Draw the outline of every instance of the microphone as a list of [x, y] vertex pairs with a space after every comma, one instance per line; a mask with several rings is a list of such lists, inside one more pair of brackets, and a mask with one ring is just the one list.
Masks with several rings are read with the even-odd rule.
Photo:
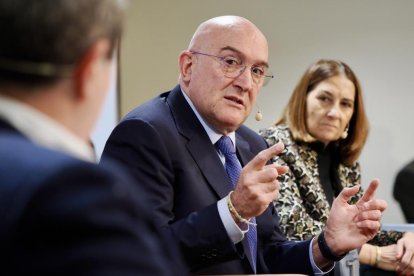
[[255, 115], [255, 120], [257, 121], [261, 121], [263, 118], [263, 116], [261, 112], [260, 113], [260, 109], [256, 103], [256, 106], [258, 110], [256, 114]]
[[263, 116], [261, 112], [259, 111], [258, 111], [255, 116], [256, 121], [261, 121], [263, 118]]

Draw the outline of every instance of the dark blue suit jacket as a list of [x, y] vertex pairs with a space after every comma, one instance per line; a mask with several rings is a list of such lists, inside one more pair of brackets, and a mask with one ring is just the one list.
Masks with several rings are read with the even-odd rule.
[[131, 185], [131, 180], [121, 173], [121, 169], [112, 164], [106, 168], [37, 146], [31, 142], [9, 125], [0, 120], [0, 275], [183, 275], [176, 266], [177, 256], [168, 245], [153, 222], [148, 205], [135, 185]]
[[[252, 268], [244, 253], [245, 244], [239, 243], [235, 247], [227, 234], [218, 213], [217, 201], [226, 196], [232, 188], [230, 181], [216, 151], [203, 127], [181, 93], [180, 87], [176, 86], [173, 90], [153, 99], [129, 113], [113, 131], [105, 147], [101, 161], [105, 165], [107, 158], [115, 159], [126, 165], [136, 179], [136, 183], [143, 188], [151, 199], [153, 211], [162, 226], [169, 227], [181, 247], [191, 272], [198, 274], [233, 274], [252, 273]], [[257, 273], [295, 273], [313, 274], [309, 257], [309, 241], [301, 242], [288, 242], [279, 228], [278, 216], [274, 208], [269, 207], [261, 216], [257, 217], [258, 242]], [[259, 152], [267, 147], [263, 139], [247, 127], [242, 126], [236, 133], [237, 154], [243, 166]]]

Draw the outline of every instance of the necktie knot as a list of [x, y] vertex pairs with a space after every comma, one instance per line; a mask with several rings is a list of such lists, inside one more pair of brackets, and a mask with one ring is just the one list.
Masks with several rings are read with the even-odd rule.
[[232, 140], [227, 136], [222, 136], [216, 143], [216, 144], [218, 148], [224, 155], [231, 154], [235, 154], [235, 149]]
[[236, 153], [235, 148], [231, 140], [228, 136], [223, 136], [216, 142], [216, 146], [221, 152], [225, 158], [225, 168], [233, 186], [234, 188], [237, 184], [237, 182], [240, 176], [241, 168], [240, 162], [238, 160]]

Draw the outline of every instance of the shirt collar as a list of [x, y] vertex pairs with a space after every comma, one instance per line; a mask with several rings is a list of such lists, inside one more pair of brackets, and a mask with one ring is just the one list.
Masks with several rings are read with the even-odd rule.
[[14, 99], [0, 95], [0, 117], [11, 125], [33, 142], [37, 144], [53, 150], [61, 151], [65, 153], [86, 161], [95, 162], [95, 156], [92, 147], [72, 133], [67, 129], [52, 118], [30, 106]]
[[[186, 100], [202, 125], [210, 139], [213, 145], [214, 144], [224, 135], [220, 133], [219, 133], [209, 126], [197, 110], [191, 100], [181, 87], [181, 91], [183, 95]], [[231, 132], [226, 135], [232, 140], [234, 147], [236, 147], [235, 132]]]

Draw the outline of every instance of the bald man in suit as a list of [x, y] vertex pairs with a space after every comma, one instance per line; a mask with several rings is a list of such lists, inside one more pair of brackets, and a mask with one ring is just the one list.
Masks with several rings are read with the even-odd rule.
[[160, 227], [169, 229], [174, 239], [179, 245], [191, 272], [198, 275], [205, 274], [300, 273], [310, 275], [332, 269], [335, 261], [340, 259], [347, 251], [359, 247], [374, 236], [380, 226], [379, 220], [386, 205], [385, 201], [372, 199], [378, 183], [374, 180], [361, 201], [355, 205], [347, 205], [347, 200], [357, 192], [357, 187], [344, 190], [333, 204], [330, 219], [327, 223], [326, 232], [315, 238], [300, 242], [287, 241], [279, 226], [278, 216], [271, 202], [278, 196], [278, 176], [286, 172], [286, 168], [268, 162], [284, 148], [279, 144], [269, 148], [261, 137], [243, 124], [253, 107], [260, 88], [272, 77], [269, 69], [267, 40], [261, 31], [249, 20], [236, 16], [221, 16], [203, 22], [196, 31], [187, 50], [182, 51], [179, 57], [179, 85], [131, 111], [112, 132], [104, 150], [101, 163], [105, 164], [110, 159], [118, 160], [127, 167], [150, 200], [154, 215]]

